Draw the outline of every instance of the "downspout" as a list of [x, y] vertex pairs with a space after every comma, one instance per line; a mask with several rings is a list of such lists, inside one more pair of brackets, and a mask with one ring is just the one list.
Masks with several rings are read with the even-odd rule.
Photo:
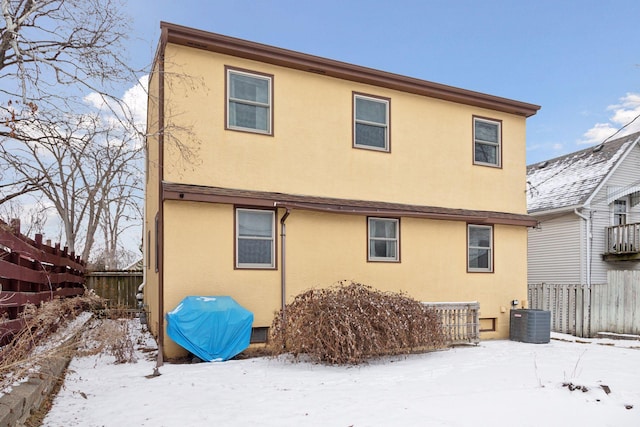
[[285, 325], [286, 315], [286, 227], [285, 222], [290, 214], [289, 208], [285, 208], [286, 210], [284, 214], [280, 220], [281, 228], [281, 294], [281, 304], [282, 322], [283, 326]]
[[591, 225], [591, 218], [579, 212], [577, 208], [574, 209], [574, 213], [585, 221], [586, 233], [586, 280], [587, 286], [591, 287], [591, 244], [592, 240]]
[[164, 93], [164, 71], [165, 51], [168, 38], [168, 32], [166, 28], [162, 28], [159, 51], [158, 78], [158, 145], [159, 154], [158, 163], [158, 234], [156, 237], [158, 240], [157, 248], [158, 252], [158, 331], [158, 352], [156, 366], [154, 371], [154, 375], [160, 375], [158, 370], [163, 364], [164, 340], [164, 270], [163, 266], [164, 254], [164, 215], [163, 184], [164, 146], [164, 104], [165, 100]]

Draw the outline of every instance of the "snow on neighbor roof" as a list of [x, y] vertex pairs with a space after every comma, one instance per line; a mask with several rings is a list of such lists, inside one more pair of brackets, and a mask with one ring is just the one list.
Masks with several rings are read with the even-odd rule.
[[638, 132], [592, 147], [553, 159], [536, 163], [527, 167], [527, 207], [529, 214], [533, 213], [564, 208], [578, 207], [585, 203], [611, 171], [619, 160], [640, 137], [640, 132]]

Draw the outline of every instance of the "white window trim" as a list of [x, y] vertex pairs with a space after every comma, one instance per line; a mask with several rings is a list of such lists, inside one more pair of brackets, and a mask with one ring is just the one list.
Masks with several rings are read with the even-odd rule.
[[[272, 76], [248, 72], [232, 68], [227, 68], [226, 91], [226, 121], [227, 129], [243, 131], [268, 135], [273, 135], [273, 78]], [[231, 97], [231, 74], [243, 75], [258, 79], [265, 80], [268, 82], [268, 89], [269, 103], [263, 103]], [[230, 124], [230, 103], [234, 102], [242, 104], [264, 107], [268, 108], [268, 115], [267, 130], [238, 126]]]
[[[275, 212], [271, 210], [244, 208], [236, 208], [235, 213], [235, 266], [239, 269], [275, 269], [275, 232], [276, 234], [275, 225]], [[272, 218], [272, 222], [271, 237], [262, 237], [254, 236], [246, 239], [257, 240], [271, 240], [271, 263], [239, 263], [239, 240], [243, 238], [239, 234], [239, 228], [240, 224], [239, 217], [239, 212], [243, 212], [251, 212], [270, 213]]]
[[[624, 223], [620, 225], [624, 225], [628, 223], [629, 215], [629, 208], [630, 204], [629, 197], [625, 196], [617, 199], [613, 201], [611, 205], [612, 207], [612, 213], [611, 224], [616, 226], [616, 217], [620, 217], [624, 218]], [[625, 208], [624, 212], [616, 212], [616, 202], [623, 202]]]
[[[479, 117], [473, 117], [473, 164], [494, 167], [501, 167], [502, 161], [502, 125], [501, 121], [488, 119]], [[498, 126], [498, 130], [497, 134], [498, 138], [498, 142], [486, 141], [476, 138], [476, 122], [482, 122]], [[496, 163], [484, 162], [476, 160], [476, 144], [489, 145], [496, 147]]]
[[[399, 239], [400, 231], [400, 223], [399, 219], [395, 218], [369, 217], [367, 219], [367, 260], [377, 262], [399, 262], [400, 250], [400, 243]], [[371, 220], [379, 220], [386, 221], [395, 222], [396, 226], [395, 228], [396, 234], [394, 238], [372, 237], [371, 234]], [[395, 242], [395, 257], [375, 257], [371, 256], [371, 240], [387, 241], [391, 241]]]
[[[353, 146], [357, 148], [386, 152], [390, 152], [389, 135], [390, 100], [388, 99], [380, 98], [354, 93], [353, 102]], [[385, 104], [385, 122], [384, 124], [357, 119], [357, 103], [356, 101], [358, 98], [380, 103]], [[357, 143], [357, 123], [383, 128], [385, 131], [385, 147], [378, 147], [367, 145]]]
[[[467, 272], [486, 272], [491, 273], [494, 271], [493, 267], [493, 248], [494, 244], [493, 239], [493, 232], [494, 234], [493, 226], [489, 226], [472, 224], [467, 224]], [[490, 230], [490, 242], [488, 247], [482, 246], [471, 246], [470, 241], [470, 232], [472, 228], [477, 228], [486, 229]], [[489, 264], [488, 268], [479, 268], [470, 266], [470, 262], [469, 253], [470, 249], [488, 249], [488, 262]]]

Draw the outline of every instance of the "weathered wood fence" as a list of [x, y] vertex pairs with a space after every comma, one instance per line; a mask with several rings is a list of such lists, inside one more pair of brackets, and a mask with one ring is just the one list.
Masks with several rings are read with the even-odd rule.
[[52, 247], [50, 242], [43, 244], [41, 234], [36, 234], [34, 241], [20, 234], [20, 222], [16, 220], [9, 225], [0, 220], [0, 344], [4, 344], [25, 325], [25, 319], [21, 316], [27, 304], [36, 304], [56, 298], [80, 295], [84, 294], [84, 282], [85, 264], [73, 252], [69, 254], [67, 248], [60, 249], [59, 243]]
[[640, 271], [608, 271], [608, 284], [577, 285], [543, 284], [530, 284], [528, 290], [529, 308], [547, 310], [551, 311], [551, 327], [554, 332], [566, 333], [581, 337], [595, 337], [600, 332], [640, 335]]
[[136, 298], [137, 290], [143, 279], [143, 273], [136, 271], [131, 272], [127, 271], [107, 271], [105, 272], [91, 272], [86, 275], [86, 285], [87, 289], [93, 290], [98, 296], [107, 299], [108, 306], [112, 308], [137, 309], [137, 302]]
[[453, 344], [473, 343], [478, 344], [480, 340], [479, 302], [441, 303], [426, 303], [422, 303], [438, 313], [442, 322], [443, 330], [448, 343]]

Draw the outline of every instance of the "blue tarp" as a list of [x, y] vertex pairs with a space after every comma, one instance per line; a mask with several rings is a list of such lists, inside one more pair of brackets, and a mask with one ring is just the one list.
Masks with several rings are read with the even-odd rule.
[[188, 296], [182, 300], [177, 307], [166, 315], [167, 325], [167, 333], [172, 340], [204, 361], [223, 361], [231, 358], [249, 347], [253, 318], [253, 313], [244, 308], [229, 296]]

